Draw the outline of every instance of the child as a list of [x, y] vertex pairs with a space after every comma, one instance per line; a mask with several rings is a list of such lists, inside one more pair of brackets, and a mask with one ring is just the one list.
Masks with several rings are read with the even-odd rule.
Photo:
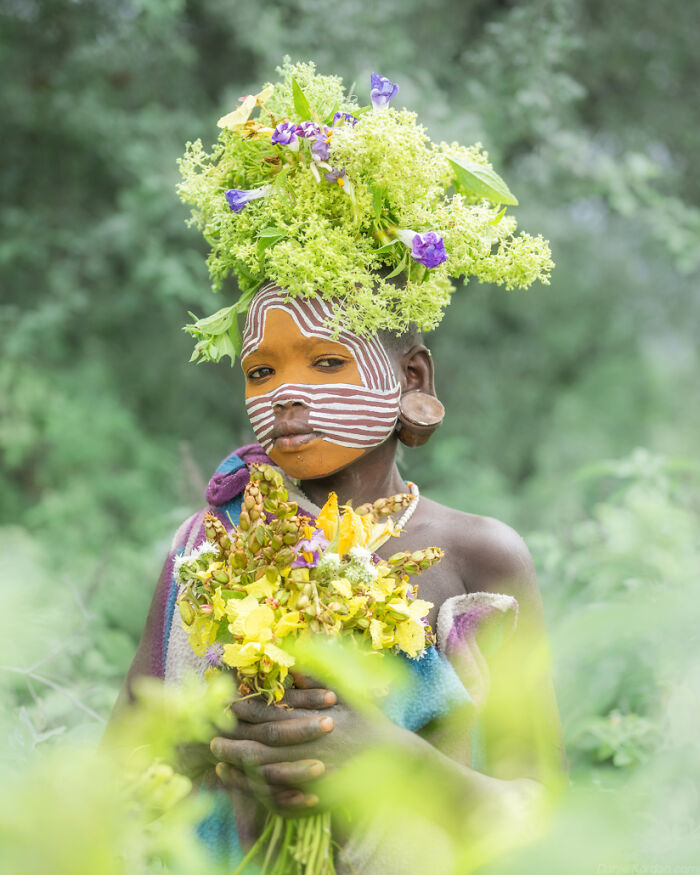
[[[419, 165], [412, 166], [416, 191], [411, 203], [401, 203], [405, 172], [392, 181], [384, 172], [382, 189], [360, 162], [350, 178], [354, 155], [382, 140], [384, 156], [416, 123], [386, 108], [397, 88], [382, 77], [373, 77], [372, 100], [378, 116], [367, 120], [352, 103], [340, 102], [338, 130], [309, 121], [295, 126], [283, 120], [270, 130], [237, 111], [210, 166], [198, 153], [196, 170], [185, 167], [184, 195], [199, 208], [198, 220], [212, 241], [214, 271], [235, 251], [234, 271], [246, 252], [273, 280], [252, 294], [240, 351], [246, 381], [245, 404], [258, 442], [229, 455], [212, 479], [207, 492], [210, 508], [227, 526], [236, 521], [251, 462], [266, 461], [282, 469], [291, 498], [313, 517], [332, 491], [354, 506], [409, 490], [415, 497], [398, 523], [403, 533], [380, 550], [381, 555], [439, 545], [445, 559], [419, 577], [420, 597], [434, 603], [429, 618], [439, 644], [416, 662], [420, 692], [382, 724], [366, 723], [334, 695], [300, 675], [285, 699], [291, 710], [265, 705], [253, 698], [233, 705], [239, 722], [231, 737], [215, 737], [211, 744], [218, 777], [236, 796], [263, 795], [276, 807], [292, 813], [315, 808], [319, 792], [308, 783], [375, 741], [414, 753], [431, 764], [464, 813], [465, 828], [477, 831], [484, 816], [512, 817], [557, 776], [563, 762], [559, 720], [549, 671], [540, 597], [527, 547], [511, 528], [493, 519], [457, 512], [421, 496], [416, 485], [403, 480], [394, 461], [399, 439], [410, 447], [425, 441], [440, 423], [443, 411], [435, 396], [432, 359], [417, 328], [430, 327], [448, 300], [445, 290], [449, 271], [462, 274], [467, 242], [484, 279], [498, 279], [498, 259], [522, 279], [528, 268], [543, 279], [548, 268], [540, 247], [519, 251], [501, 213], [484, 205], [484, 190], [455, 196], [448, 206], [436, 199], [439, 176], [431, 169], [433, 188], [421, 185]], [[203, 510], [181, 526], [163, 571], [126, 687], [140, 673], [177, 681], [189, 667], [202, 672], [206, 662], [194, 655], [173, 609], [177, 586], [172, 577], [176, 557], [204, 542]], [[321, 275], [325, 263], [313, 249], [315, 219], [335, 241], [327, 260], [350, 239], [368, 262], [367, 234], [382, 253], [367, 275], [336, 265], [310, 290], [305, 266], [312, 261]], [[226, 191], [227, 215], [215, 197], [240, 161], [239, 142], [260, 143], [262, 170], [250, 171], [258, 184], [277, 167], [286, 167], [288, 197], [277, 197], [270, 185]], [[291, 115], [289, 94], [299, 89], [318, 104], [328, 83], [304, 65], [286, 69], [276, 113], [268, 88], [254, 100], [272, 120]], [[235, 349], [235, 316], [240, 305], [189, 327], [199, 340], [195, 355], [216, 360]], [[429, 221], [431, 208], [453, 233], [407, 232], [397, 227], [402, 208], [407, 219]], [[371, 854], [355, 849], [363, 871], [387, 869], [375, 847]], [[253, 821], [237, 808], [237, 833], [244, 843], [252, 837]], [[475, 223], [486, 223], [494, 239], [487, 244], [473, 240]], [[404, 269], [407, 278], [397, 291], [385, 263]], [[331, 144], [337, 141], [347, 169], [333, 169]], [[493, 654], [485, 648], [496, 629], [505, 643]], [[463, 724], [438, 719], [457, 708]], [[382, 212], [392, 215], [393, 238], [384, 243], [389, 225]], [[360, 182], [375, 194], [368, 203], [359, 192]], [[252, 765], [263, 782], [246, 777]], [[245, 208], [247, 221], [230, 220]], [[314, 181], [327, 166], [326, 183]], [[363, 224], [362, 209], [376, 216]], [[424, 160], [432, 167], [437, 161], [433, 152]], [[458, 227], [467, 212], [472, 225]], [[304, 105], [296, 95], [293, 110]]]

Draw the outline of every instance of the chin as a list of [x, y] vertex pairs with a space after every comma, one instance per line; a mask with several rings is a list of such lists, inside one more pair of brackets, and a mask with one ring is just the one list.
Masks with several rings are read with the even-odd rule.
[[365, 449], [342, 447], [323, 438], [318, 438], [298, 448], [291, 450], [278, 449], [276, 444], [268, 454], [271, 459], [289, 476], [295, 479], [306, 480], [318, 479], [329, 476], [347, 467], [366, 453]]

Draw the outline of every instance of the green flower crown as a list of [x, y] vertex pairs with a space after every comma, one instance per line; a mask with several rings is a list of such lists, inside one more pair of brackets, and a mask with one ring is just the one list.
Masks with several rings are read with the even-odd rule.
[[372, 75], [370, 106], [359, 106], [352, 94], [346, 95], [340, 77], [316, 75], [314, 63], [286, 63], [279, 70], [282, 80], [242, 100], [240, 107], [218, 121], [221, 133], [210, 154], [205, 151], [200, 140], [189, 142], [179, 164], [183, 180], [178, 187], [179, 198], [193, 206], [190, 222], [200, 229], [212, 248], [207, 263], [215, 291], [229, 274], [235, 274], [242, 294], [236, 303], [184, 328], [198, 341], [191, 360], [217, 361], [227, 354], [232, 360], [241, 351], [237, 315], [245, 312], [256, 290], [270, 280], [293, 296], [320, 296], [337, 303], [335, 329], [342, 325], [365, 337], [383, 329], [401, 335], [410, 325], [427, 332], [438, 325], [454, 289], [451, 280], [466, 276], [511, 288], [526, 288], [537, 280], [547, 283], [553, 264], [548, 244], [541, 236], [515, 235], [516, 221], [505, 210], [518, 201], [493, 169], [479, 143], [465, 148], [455, 143], [432, 144], [413, 112], [389, 107], [399, 87], [377, 73]]

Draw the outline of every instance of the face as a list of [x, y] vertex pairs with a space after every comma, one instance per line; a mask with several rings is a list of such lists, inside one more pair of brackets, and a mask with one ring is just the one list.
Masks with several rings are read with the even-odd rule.
[[292, 477], [310, 479], [326, 476], [344, 468], [381, 443], [393, 432], [398, 412], [400, 389], [387, 355], [377, 339], [367, 340], [344, 330], [335, 341], [325, 324], [331, 309], [320, 298], [307, 300], [286, 299], [273, 285], [258, 292], [250, 308], [244, 334], [241, 362], [246, 378], [246, 405], [256, 436], [271, 459]]

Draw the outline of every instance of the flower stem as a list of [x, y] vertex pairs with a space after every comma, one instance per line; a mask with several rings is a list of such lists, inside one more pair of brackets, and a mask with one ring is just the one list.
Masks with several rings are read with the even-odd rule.
[[248, 864], [257, 854], [261, 847], [263, 846], [271, 831], [273, 826], [272, 819], [268, 819], [265, 828], [259, 838], [233, 872], [232, 875], [241, 875]]

